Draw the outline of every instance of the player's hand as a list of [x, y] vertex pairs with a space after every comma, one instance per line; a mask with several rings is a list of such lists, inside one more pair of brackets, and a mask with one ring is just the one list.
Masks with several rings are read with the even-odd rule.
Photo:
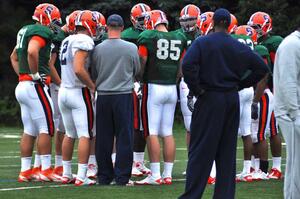
[[254, 102], [253, 102], [251, 106], [251, 117], [253, 120], [257, 120], [258, 118], [258, 103]]
[[44, 85], [47, 77], [47, 75], [43, 74], [40, 75], [38, 72], [34, 74], [30, 74], [30, 76], [31, 76], [33, 81], [42, 85]]
[[187, 98], [187, 104], [188, 108], [192, 113], [194, 109], [194, 103], [193, 96], [188, 95]]

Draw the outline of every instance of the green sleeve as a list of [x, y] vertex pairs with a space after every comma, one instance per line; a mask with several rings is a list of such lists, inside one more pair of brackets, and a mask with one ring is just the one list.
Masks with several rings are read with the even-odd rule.
[[33, 28], [32, 27], [28, 33], [29, 38], [31, 35], [31, 37], [36, 35], [41, 37], [49, 41], [53, 40], [54, 38], [54, 34], [48, 27], [40, 25], [35, 25]]
[[151, 30], [147, 30], [143, 32], [139, 35], [137, 43], [139, 47], [140, 44], [141, 45], [145, 45], [149, 44], [149, 41], [151, 41]]

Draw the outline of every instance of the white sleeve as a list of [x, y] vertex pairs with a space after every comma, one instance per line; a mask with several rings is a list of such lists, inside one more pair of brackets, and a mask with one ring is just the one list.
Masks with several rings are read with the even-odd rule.
[[89, 51], [92, 51], [94, 47], [94, 43], [92, 39], [92, 38], [88, 37], [90, 36], [84, 35], [77, 35], [76, 41], [75, 39], [72, 45], [72, 51], [74, 55], [77, 50]]

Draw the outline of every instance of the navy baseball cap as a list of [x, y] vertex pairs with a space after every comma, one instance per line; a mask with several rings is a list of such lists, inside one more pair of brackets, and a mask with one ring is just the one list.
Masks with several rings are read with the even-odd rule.
[[112, 14], [114, 15], [110, 15], [107, 20], [107, 26], [116, 27], [120, 27], [124, 26], [124, 22], [122, 17], [121, 16], [117, 14]]
[[213, 18], [213, 20], [215, 24], [219, 24], [221, 21], [226, 22], [227, 22], [228, 26], [229, 26], [231, 22], [231, 18], [230, 13], [227, 9], [221, 8], [217, 9], [214, 13]]

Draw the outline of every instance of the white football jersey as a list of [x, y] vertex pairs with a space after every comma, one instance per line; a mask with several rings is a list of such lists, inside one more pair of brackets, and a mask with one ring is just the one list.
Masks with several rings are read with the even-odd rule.
[[[74, 60], [74, 56], [77, 50], [92, 51], [94, 47], [94, 42], [90, 36], [83, 34], [74, 34], [76, 35], [71, 35], [64, 39], [61, 45], [59, 59], [60, 57], [61, 71], [61, 85], [62, 87], [71, 88], [78, 88], [85, 87], [85, 85], [79, 80], [74, 71], [74, 67], [73, 62]], [[89, 66], [89, 59], [90, 61], [89, 57], [86, 61], [85, 66], [87, 70]]]

